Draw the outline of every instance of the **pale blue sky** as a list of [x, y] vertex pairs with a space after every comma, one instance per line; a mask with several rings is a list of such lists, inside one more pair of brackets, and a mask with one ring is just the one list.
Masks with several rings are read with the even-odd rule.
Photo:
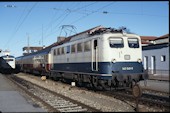
[[[130, 31], [143, 36], [161, 36], [165, 34], [169, 33], [169, 1], [149, 1], [151, 2], [143, 1], [127, 1], [129, 2], [121, 1], [116, 2], [112, 1], [105, 2], [99, 1], [100, 2], [94, 1], [90, 2], [90, 1], [84, 2], [86, 1], [80, 2], [76, 1], [74, 2], [0, 2], [0, 49], [4, 50], [9, 49], [12, 55], [16, 56], [21, 56], [23, 52], [22, 49], [25, 46], [27, 46], [27, 38], [29, 34], [30, 40], [30, 46], [42, 46], [42, 25], [43, 27], [43, 45], [47, 46], [55, 42], [60, 33], [61, 32], [61, 35], [65, 36], [65, 32], [61, 30], [61, 25], [74, 25], [76, 28], [76, 32], [78, 33], [96, 26], [101, 25], [105, 27], [111, 27], [118, 28], [122, 26], [126, 26]], [[109, 12], [106, 14], [102, 12]]]

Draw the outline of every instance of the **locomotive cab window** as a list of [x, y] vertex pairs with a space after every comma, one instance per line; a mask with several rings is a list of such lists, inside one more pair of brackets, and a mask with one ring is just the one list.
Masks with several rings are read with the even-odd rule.
[[109, 41], [110, 47], [113, 48], [123, 48], [124, 47], [123, 40], [122, 38], [110, 38]]
[[137, 38], [128, 38], [128, 44], [130, 48], [139, 48], [139, 42]]

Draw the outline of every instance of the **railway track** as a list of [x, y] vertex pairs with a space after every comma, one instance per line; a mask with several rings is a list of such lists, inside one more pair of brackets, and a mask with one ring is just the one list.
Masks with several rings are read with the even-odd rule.
[[23, 90], [29, 95], [35, 99], [43, 104], [48, 110], [48, 111], [53, 112], [101, 112], [100, 110], [91, 107], [74, 100], [69, 98], [65, 96], [52, 91], [37, 85], [30, 82], [22, 79], [15, 76], [8, 76], [8, 79], [15, 83], [15, 84]]
[[[145, 105], [153, 107], [156, 106], [154, 107], [164, 108], [166, 112], [167, 111], [170, 111], [170, 98], [166, 96], [162, 96], [149, 93], [142, 93], [142, 95], [139, 99], [138, 97], [138, 104], [143, 105]], [[130, 90], [118, 90], [116, 91], [111, 91], [99, 92], [99, 93], [109, 96], [113, 97], [120, 100], [125, 101], [123, 102], [129, 101], [135, 104], [136, 104], [136, 100], [134, 96], [132, 95], [132, 91]], [[131, 105], [135, 110], [136, 108], [136, 106], [132, 105]]]

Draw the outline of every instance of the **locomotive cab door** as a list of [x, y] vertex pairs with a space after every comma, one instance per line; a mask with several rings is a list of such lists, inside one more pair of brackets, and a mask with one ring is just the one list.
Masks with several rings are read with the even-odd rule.
[[91, 51], [92, 49], [92, 56], [91, 65], [92, 71], [98, 71], [98, 40], [97, 39], [93, 39], [91, 44], [92, 44], [91, 48], [92, 47]]

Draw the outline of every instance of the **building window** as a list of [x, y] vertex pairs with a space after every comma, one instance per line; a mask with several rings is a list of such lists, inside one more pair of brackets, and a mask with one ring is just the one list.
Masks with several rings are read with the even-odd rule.
[[148, 70], [148, 56], [145, 56], [144, 59], [144, 69], [147, 70]]
[[164, 55], [161, 56], [161, 61], [164, 62], [166, 61], [166, 56]]
[[152, 70], [151, 74], [156, 74], [156, 57], [155, 56], [151, 56], [151, 70]]

